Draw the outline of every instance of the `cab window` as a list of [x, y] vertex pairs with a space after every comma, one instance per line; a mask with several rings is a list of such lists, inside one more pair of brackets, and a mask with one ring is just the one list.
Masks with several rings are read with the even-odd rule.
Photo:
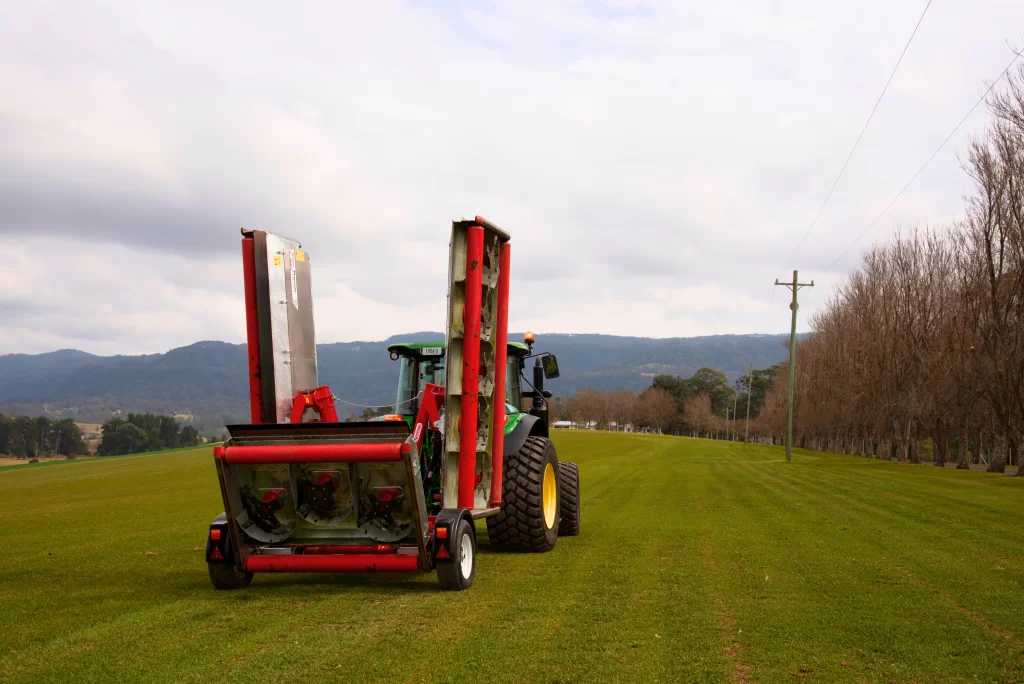
[[414, 399], [418, 393], [419, 362], [415, 359], [410, 357], [402, 357], [401, 362], [395, 412], [402, 415], [415, 415], [417, 408]]
[[521, 384], [519, 370], [519, 358], [515, 356], [509, 355], [507, 365], [506, 388], [506, 401], [516, 406], [521, 397]]
[[425, 389], [427, 384], [443, 385], [445, 381], [445, 366], [444, 357], [420, 361], [411, 357], [402, 357], [400, 371], [395, 413], [407, 416], [415, 416], [419, 407], [419, 402], [418, 398]]

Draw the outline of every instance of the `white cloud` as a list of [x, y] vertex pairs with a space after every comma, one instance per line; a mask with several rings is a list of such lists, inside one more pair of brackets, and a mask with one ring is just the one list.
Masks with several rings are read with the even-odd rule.
[[[243, 334], [237, 228], [264, 228], [300, 238], [313, 256], [318, 335], [321, 341], [378, 338], [415, 329], [442, 328], [449, 219], [483, 213], [514, 234], [512, 328], [666, 336], [726, 332], [780, 332], [788, 329], [788, 312], [771, 283], [793, 269], [785, 265], [822, 201], [922, 8], [878, 2], [856, 4], [497, 2], [468, 6], [419, 3], [151, 3], [3, 5], [0, 14], [0, 117], [0, 245], [10, 253], [43, 253], [45, 261], [11, 257], [1, 271], [0, 353], [72, 346], [99, 353], [156, 351], [207, 337], [241, 342]], [[837, 277], [823, 270], [883, 208], [1009, 60], [1007, 28], [1023, 24], [1024, 5], [995, 1], [931, 7], [848, 171], [794, 264], [820, 284], [801, 308], [802, 329]], [[939, 224], [957, 215], [966, 182], [953, 153], [985, 120], [979, 112], [864, 242], [886, 236], [897, 224]], [[856, 248], [836, 268], [849, 269], [859, 261]]]

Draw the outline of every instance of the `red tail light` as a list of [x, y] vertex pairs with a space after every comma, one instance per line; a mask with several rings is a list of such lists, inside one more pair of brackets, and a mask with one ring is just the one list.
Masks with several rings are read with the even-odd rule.
[[214, 547], [210, 555], [209, 560], [223, 560], [224, 557], [219, 547]]

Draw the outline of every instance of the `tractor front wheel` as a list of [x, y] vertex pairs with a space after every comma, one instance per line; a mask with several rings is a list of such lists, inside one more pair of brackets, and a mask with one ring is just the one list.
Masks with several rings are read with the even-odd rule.
[[451, 560], [438, 561], [436, 565], [439, 582], [444, 589], [459, 591], [469, 588], [472, 584], [475, 574], [476, 542], [474, 530], [469, 522], [465, 519], [461, 519], [456, 527], [456, 532], [452, 542], [453, 551]]
[[530, 436], [518, 452], [504, 459], [502, 498], [499, 514], [487, 518], [488, 535], [491, 543], [501, 547], [525, 551], [544, 552], [551, 550], [557, 540], [560, 515], [559, 486], [559, 466], [554, 446], [546, 437]]
[[208, 563], [209, 577], [214, 587], [218, 590], [231, 590], [244, 588], [250, 585], [253, 578], [253, 573], [247, 572], [240, 572], [232, 565], [228, 564]]

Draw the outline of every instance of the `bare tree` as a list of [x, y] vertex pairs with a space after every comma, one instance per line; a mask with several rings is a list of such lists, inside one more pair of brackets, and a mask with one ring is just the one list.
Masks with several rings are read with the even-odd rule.
[[677, 405], [675, 399], [666, 391], [659, 388], [653, 387], [644, 391], [639, 397], [636, 403], [636, 409], [634, 422], [642, 427], [654, 428], [661, 432], [667, 432], [678, 417]]
[[[991, 444], [990, 471], [1003, 472], [1008, 462], [1021, 464], [1019, 436], [1024, 428], [1024, 65], [988, 101], [993, 119], [986, 134], [970, 143], [963, 166], [973, 182], [964, 220], [947, 228], [906, 231], [864, 253], [860, 270], [842, 282], [825, 308], [811, 319], [813, 335], [799, 344], [794, 412], [796, 438], [808, 448], [920, 462], [923, 442], [931, 440], [937, 466], [951, 461], [950, 443], [956, 442], [958, 468], [969, 468], [972, 448], [970, 435], [977, 436], [974, 452], [980, 457]], [[775, 440], [783, 430], [786, 388], [780, 384], [767, 394], [764, 409], [754, 426], [760, 435]]]

